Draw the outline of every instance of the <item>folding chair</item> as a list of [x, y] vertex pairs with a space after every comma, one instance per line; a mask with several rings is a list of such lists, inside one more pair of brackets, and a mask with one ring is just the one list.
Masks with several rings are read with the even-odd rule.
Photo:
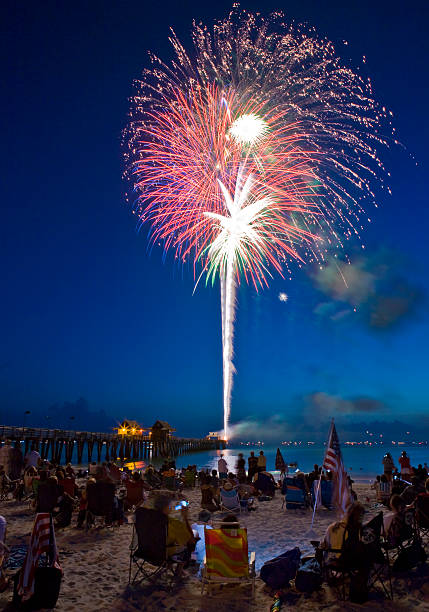
[[418, 495], [415, 501], [415, 507], [416, 511], [415, 515], [416, 523], [421, 538], [429, 538], [429, 494], [422, 494]]
[[294, 478], [285, 477], [283, 484], [282, 490], [285, 495], [282, 505], [282, 509], [286, 504], [286, 509], [306, 508], [308, 505], [308, 500], [305, 492], [302, 488], [298, 486], [296, 479]]
[[411, 545], [419, 536], [416, 524], [414, 508], [408, 508], [403, 512], [396, 515], [393, 520], [398, 522], [399, 530], [398, 536], [392, 537], [386, 536], [383, 544], [383, 548], [386, 552], [390, 563], [394, 563], [403, 549]]
[[388, 506], [392, 491], [392, 486], [390, 482], [380, 482], [377, 489], [376, 494], [376, 498], [378, 502]]
[[207, 595], [210, 595], [210, 588], [216, 585], [234, 584], [239, 585], [249, 585], [251, 589], [250, 599], [254, 597], [256, 572], [255, 567], [255, 552], [251, 553], [249, 562], [247, 532], [246, 528], [230, 529], [204, 529], [206, 555], [201, 570], [202, 580], [201, 595], [207, 590]]
[[[153, 509], [140, 507], [136, 509], [132, 540], [130, 545], [129, 584], [135, 583], [139, 575], [141, 575], [139, 582], [145, 579], [152, 581], [159, 576], [162, 572], [171, 571], [174, 579], [180, 577], [180, 570], [183, 566], [183, 562], [174, 557], [167, 557], [168, 516]], [[137, 567], [134, 575], [132, 578], [132, 567], [134, 563]]]
[[115, 494], [116, 488], [114, 483], [102, 481], [99, 481], [87, 487], [87, 501], [86, 524], [86, 530], [95, 523], [95, 519], [99, 516], [104, 522], [104, 526], [108, 526], [112, 525], [114, 512]]
[[242, 508], [238, 494], [235, 489], [230, 490], [226, 490], [221, 488], [220, 491], [220, 509], [225, 510], [231, 512], [241, 512]]
[[[377, 588], [377, 582], [381, 585], [382, 590], [389, 599], [393, 600], [393, 593], [391, 575], [391, 568], [387, 552], [383, 550], [382, 543], [385, 536], [384, 531], [383, 512], [379, 512], [376, 516], [363, 526], [361, 534], [361, 539], [367, 548], [368, 552], [368, 560], [372, 562], [368, 584], [368, 589]], [[385, 585], [388, 581], [388, 587]]]
[[[383, 519], [383, 513], [381, 512], [363, 527], [360, 536], [360, 541], [365, 547], [365, 553], [368, 563], [368, 575], [367, 590], [375, 589], [379, 583], [384, 593], [389, 599], [393, 599], [393, 595], [390, 566], [388, 556], [382, 549]], [[320, 548], [318, 541], [311, 542], [316, 549], [316, 558], [321, 565], [323, 577], [327, 583], [337, 589], [342, 600], [346, 601], [347, 584], [351, 584], [352, 580], [356, 577], [363, 568], [353, 562], [353, 550], [349, 550], [346, 555], [348, 534], [346, 529], [343, 536], [341, 548]]]

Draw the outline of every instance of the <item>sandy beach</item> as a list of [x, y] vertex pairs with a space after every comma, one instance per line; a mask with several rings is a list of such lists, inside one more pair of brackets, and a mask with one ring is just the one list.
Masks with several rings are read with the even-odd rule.
[[[201, 597], [197, 568], [192, 567], [186, 570], [182, 584], [169, 592], [163, 584], [128, 586], [129, 547], [132, 531], [131, 523], [112, 529], [76, 530], [74, 517], [72, 526], [56, 532], [61, 565], [64, 571], [60, 597], [56, 609], [62, 611], [94, 611], [102, 610], [128, 612], [140, 610], [150, 611], [165, 610], [180, 612], [240, 611], [247, 610], [268, 611], [273, 599], [272, 594], [258, 577], [255, 598], [250, 604], [240, 597], [240, 591], [235, 589], [223, 600]], [[249, 550], [256, 552], [256, 565], [258, 571], [264, 562], [298, 545], [303, 554], [312, 550], [306, 535], [310, 527], [312, 511], [282, 510], [282, 496], [278, 494], [272, 501], [258, 503], [257, 511], [240, 515], [240, 522], [248, 528]], [[300, 594], [292, 586], [281, 609], [290, 607], [306, 610], [350, 610], [372, 609], [399, 610], [429, 610], [429, 572], [426, 566], [394, 579], [394, 602], [386, 601], [380, 594], [372, 593], [369, 602], [364, 606], [338, 601], [336, 592], [324, 585], [321, 590], [311, 595]], [[35, 515], [26, 503], [3, 502], [1, 512], [8, 522], [8, 545], [27, 544]], [[365, 504], [368, 518], [381, 510], [367, 484], [357, 484], [356, 488], [359, 498]], [[335, 512], [322, 509], [316, 513], [314, 530], [321, 538], [327, 526], [336, 518]], [[197, 521], [200, 505], [200, 490], [186, 490], [192, 522]], [[0, 595], [1, 609], [10, 609], [12, 589]], [[214, 519], [223, 515], [216, 513]]]

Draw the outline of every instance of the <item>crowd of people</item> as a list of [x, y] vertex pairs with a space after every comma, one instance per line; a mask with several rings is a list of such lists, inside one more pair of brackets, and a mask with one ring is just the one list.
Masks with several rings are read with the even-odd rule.
[[[18, 502], [28, 503], [35, 513], [50, 513], [57, 528], [90, 528], [96, 521], [100, 499], [108, 499], [109, 510], [103, 511], [104, 525], [120, 525], [130, 520], [130, 514], [140, 507], [149, 507], [168, 517], [167, 553], [181, 556], [186, 566], [202, 545], [205, 527], [212, 519], [212, 515], [219, 512], [222, 529], [240, 525], [236, 515], [244, 511], [255, 511], [254, 500], [269, 501], [277, 494], [287, 495], [290, 482], [309, 499], [316, 486], [322, 489], [323, 501], [323, 485], [332, 485], [332, 473], [317, 465], [307, 475], [297, 470], [290, 477], [284, 469], [278, 482], [267, 468], [266, 458], [262, 449], [257, 456], [253, 450], [247, 460], [240, 452], [234, 465], [228, 464], [228, 457], [220, 454], [216, 469], [198, 470], [195, 464], [177, 470], [174, 459], [168, 457], [159, 468], [150, 464], [139, 470], [133, 470], [131, 465], [118, 465], [114, 462], [91, 463], [86, 470], [74, 468], [70, 463], [64, 466], [42, 459], [36, 449], [32, 449], [23, 458], [19, 448], [5, 445], [0, 449], [0, 491], [4, 497], [12, 497]], [[427, 464], [411, 467], [410, 459], [404, 450], [399, 459], [400, 469], [396, 469], [392, 456], [387, 452], [383, 459], [383, 472], [374, 482], [377, 498], [389, 508], [384, 514], [384, 531], [387, 543], [393, 547], [403, 536], [406, 512], [412, 509], [416, 514], [420, 512], [429, 516], [429, 482]], [[347, 538], [354, 565], [358, 565], [365, 580], [368, 565], [365, 561], [367, 553], [361, 541], [364, 510], [352, 488], [353, 481], [349, 480], [353, 502], [342, 519], [330, 524], [318, 552], [343, 549]], [[199, 521], [191, 525], [185, 489], [197, 487], [201, 493]], [[6, 532], [6, 521], [0, 516], [0, 536]], [[3, 583], [0, 575], [0, 591]]]

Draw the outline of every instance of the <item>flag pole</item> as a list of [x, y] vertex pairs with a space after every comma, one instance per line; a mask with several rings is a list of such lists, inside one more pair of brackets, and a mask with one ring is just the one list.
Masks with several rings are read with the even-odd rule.
[[[315, 500], [313, 509], [311, 525], [309, 530], [306, 534], [306, 537], [317, 537], [317, 535], [314, 531], [313, 528], [316, 510], [319, 497], [320, 488], [323, 469], [323, 465], [325, 460], [325, 456], [321, 467], [319, 479], [317, 485], [317, 491], [315, 495]], [[334, 423], [334, 418], [332, 418], [329, 432], [328, 437], [328, 447], [330, 442]], [[326, 456], [326, 449], [325, 454]]]

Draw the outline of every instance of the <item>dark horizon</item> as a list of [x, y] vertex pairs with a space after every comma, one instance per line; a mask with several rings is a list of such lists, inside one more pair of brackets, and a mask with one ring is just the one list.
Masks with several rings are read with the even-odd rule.
[[[223, 2], [215, 6], [163, 3], [163, 10], [137, 2], [53, 2], [17, 4], [8, 0], [2, 3], [3, 118], [1, 261], [4, 289], [0, 312], [3, 328], [0, 355], [0, 424], [21, 425], [27, 409], [26, 425], [67, 427], [73, 418], [74, 429], [107, 430], [126, 417], [149, 426], [158, 419], [166, 420], [184, 436], [203, 436], [222, 427], [222, 382], [219, 289], [201, 285], [195, 293], [192, 270], [176, 268], [158, 247], [148, 252], [147, 227], [139, 232], [125, 196], [127, 186], [122, 178], [121, 133], [126, 124], [133, 82], [149, 64], [148, 49], [170, 61], [169, 26], [173, 27], [189, 49], [192, 18], [208, 23], [227, 14], [232, 4]], [[365, 0], [351, 7], [337, 0], [328, 3], [292, 0], [288, 4], [265, 2], [264, 13], [283, 8], [288, 18], [307, 23], [335, 43], [339, 55], [371, 78], [375, 97], [393, 111], [400, 146], [385, 154], [393, 196], [385, 196], [376, 210], [367, 211], [373, 222], [364, 228], [365, 252], [356, 243], [351, 262], [362, 292], [358, 312], [352, 312], [350, 296], [313, 268], [294, 268], [292, 282], [276, 276], [268, 289], [259, 293], [244, 284], [239, 288], [235, 352], [236, 375], [233, 393], [231, 422], [240, 427], [295, 432], [308, 431], [323, 436], [333, 415], [344, 433], [377, 421], [387, 428], [397, 421], [398, 436], [404, 426], [415, 436], [429, 437], [427, 374], [428, 319], [425, 304], [429, 285], [426, 229], [429, 219], [426, 190], [428, 125], [427, 110], [429, 41], [425, 32], [429, 6], [421, 2], [409, 7]], [[247, 2], [241, 7], [257, 11], [257, 2]], [[288, 301], [279, 301], [279, 293], [287, 293]]]

